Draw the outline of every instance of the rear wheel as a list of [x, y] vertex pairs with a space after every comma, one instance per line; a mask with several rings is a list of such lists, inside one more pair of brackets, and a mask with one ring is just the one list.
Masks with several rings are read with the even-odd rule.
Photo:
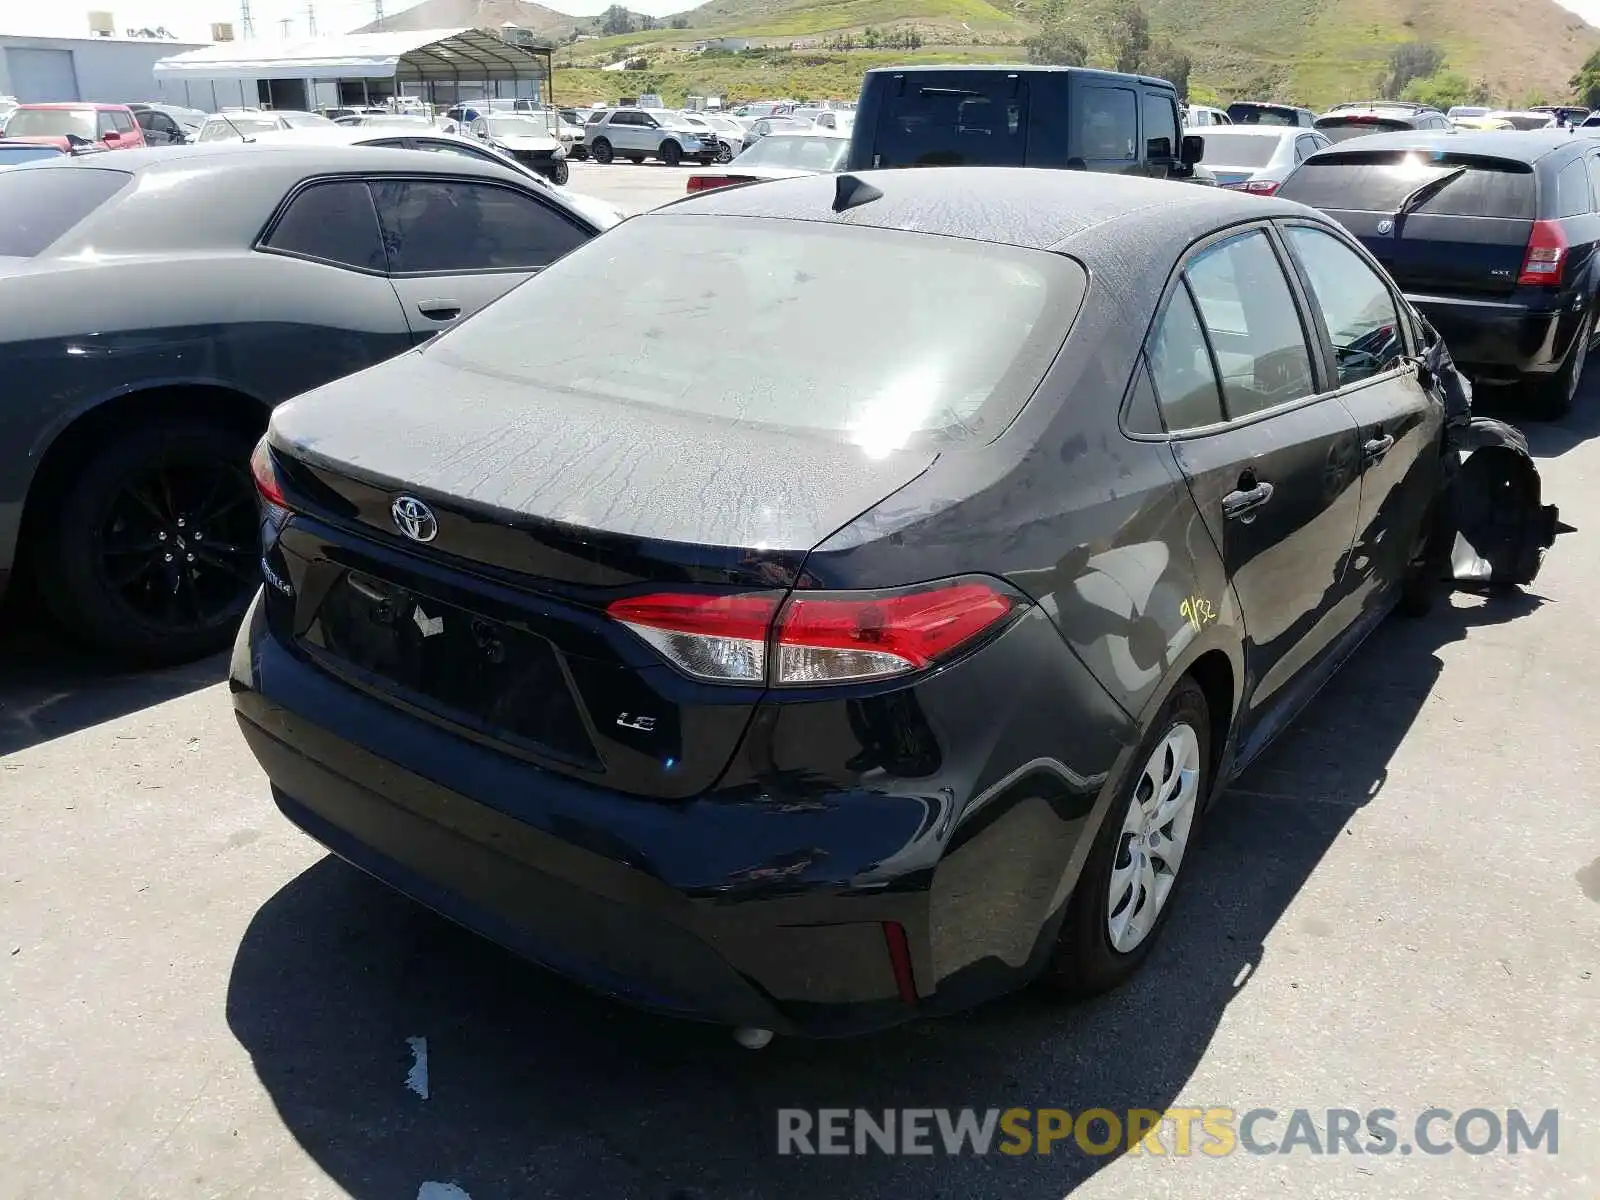
[[731, 162], [734, 156], [731, 146], [725, 142], [719, 142], [716, 158], [716, 162], [724, 164]]
[[1197, 831], [1201, 807], [1210, 787], [1211, 716], [1204, 694], [1194, 680], [1186, 677], [1178, 684], [1149, 727], [1132, 762], [1132, 772], [1098, 834], [1066, 912], [1046, 982], [1059, 989], [1077, 995], [1091, 995], [1111, 989], [1129, 978], [1147, 957], [1169, 915], [1182, 864]]
[[1587, 360], [1594, 331], [1594, 320], [1592, 316], [1585, 316], [1564, 364], [1554, 375], [1532, 379], [1524, 383], [1525, 407], [1533, 416], [1548, 420], [1560, 419], [1571, 412]]
[[225, 648], [259, 583], [259, 536], [255, 492], [247, 465], [254, 438], [236, 429], [189, 423], [169, 423], [134, 432], [86, 456], [74, 467], [74, 479], [41, 528], [39, 578], [46, 605], [64, 628], [85, 642], [147, 662], [177, 662]]
[[611, 163], [614, 157], [613, 149], [609, 141], [604, 138], [597, 138], [590, 149], [596, 162], [603, 165]]
[[671, 167], [676, 167], [682, 162], [683, 156], [682, 148], [675, 140], [665, 140], [659, 148], [659, 156], [665, 164]]

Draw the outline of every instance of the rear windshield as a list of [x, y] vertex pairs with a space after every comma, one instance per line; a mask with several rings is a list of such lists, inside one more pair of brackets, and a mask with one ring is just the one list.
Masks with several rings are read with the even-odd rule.
[[[664, 214], [627, 221], [566, 257], [425, 350], [454, 366], [576, 397], [710, 418], [713, 422], [786, 429], [859, 445], [869, 454], [887, 454], [910, 444], [990, 439], [1004, 429], [1035, 389], [1074, 321], [1087, 283], [1082, 267], [1063, 256], [969, 240], [810, 222]], [[571, 338], [574, 321], [585, 335]]]
[[198, 141], [202, 142], [235, 140], [262, 133], [274, 132], [280, 128], [278, 119], [271, 117], [229, 115], [225, 120], [208, 121], [199, 136]]
[[64, 164], [59, 167], [26, 168], [0, 172], [0, 210], [6, 217], [0, 224], [0, 257], [33, 257], [51, 245], [127, 184], [133, 176], [123, 171], [94, 169]]
[[840, 169], [850, 143], [846, 139], [837, 137], [810, 136], [803, 134], [778, 134], [762, 138], [741, 154], [737, 160], [741, 165], [791, 168], [823, 172], [831, 172]]
[[1315, 124], [1316, 129], [1335, 143], [1376, 133], [1412, 130], [1413, 126], [1409, 120], [1397, 118], [1382, 118], [1367, 116], [1353, 117], [1330, 117], [1319, 119]]
[[1280, 144], [1278, 137], [1271, 135], [1254, 136], [1246, 134], [1228, 133], [1225, 126], [1207, 130], [1203, 136], [1205, 141], [1204, 161], [1208, 167], [1217, 165], [1249, 167], [1263, 167], [1270, 161]]
[[0, 166], [13, 166], [24, 162], [61, 157], [63, 153], [53, 145], [18, 144], [14, 145], [0, 145]]
[[971, 165], [1020, 166], [1026, 162], [1027, 87], [1024, 82], [997, 73], [918, 73], [887, 85], [875, 143], [873, 165], [882, 167]]
[[1299, 114], [1293, 107], [1239, 103], [1228, 106], [1227, 113], [1234, 124], [1284, 126], [1295, 126], [1299, 124]]
[[92, 109], [37, 109], [19, 108], [6, 123], [6, 137], [62, 136], [73, 134], [89, 141], [98, 141], [96, 114]]
[[1394, 213], [1404, 199], [1419, 187], [1463, 165], [1468, 169], [1415, 209], [1418, 214], [1489, 217], [1531, 220], [1535, 217], [1536, 197], [1532, 167], [1522, 162], [1423, 152], [1384, 151], [1317, 156], [1303, 164], [1280, 189], [1277, 195], [1326, 210]]

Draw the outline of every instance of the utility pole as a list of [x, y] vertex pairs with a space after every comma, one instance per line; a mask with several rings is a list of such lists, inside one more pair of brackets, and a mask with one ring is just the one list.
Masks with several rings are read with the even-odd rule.
[[308, 3], [306, 9], [307, 32], [308, 36], [313, 38], [317, 37], [316, 13], [314, 4]]
[[286, 40], [289, 38], [292, 27], [292, 18], [281, 18], [279, 22], [282, 37]]
[[254, 37], [254, 26], [251, 11], [250, 0], [241, 0], [240, 21], [240, 35], [242, 39], [249, 39]]

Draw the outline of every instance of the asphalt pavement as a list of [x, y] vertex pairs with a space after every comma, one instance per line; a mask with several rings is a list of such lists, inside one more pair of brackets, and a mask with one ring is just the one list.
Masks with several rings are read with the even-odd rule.
[[[279, 816], [233, 722], [219, 659], [165, 672], [117, 672], [57, 643], [23, 613], [0, 639], [0, 1126], [0, 1193], [8, 1197], [214, 1197], [639, 1200], [1226, 1197], [1589, 1197], [1600, 1183], [1600, 754], [1591, 717], [1600, 701], [1600, 376], [1592, 372], [1575, 415], [1560, 425], [1528, 425], [1549, 495], [1579, 532], [1561, 538], [1534, 588], [1495, 597], [1460, 595], [1421, 621], [1389, 621], [1209, 818], [1176, 916], [1144, 973], [1118, 993], [1079, 1005], [1032, 993], [867, 1039], [740, 1050], [724, 1031], [646, 1016], [578, 990], [435, 917], [326, 855]], [[1560, 1111], [1558, 1152], [1314, 1155], [1303, 1143], [1289, 1154], [1087, 1154], [1064, 1143], [1048, 1155], [797, 1157], [776, 1154], [779, 1108], [986, 1108], [1311, 1109], [1325, 1141], [1327, 1109], [1395, 1109], [1403, 1134], [1425, 1108]], [[573, 185], [641, 208], [670, 196], [688, 170], [619, 165], [576, 169]], [[1286, 1140], [1280, 1119], [1259, 1140]]]

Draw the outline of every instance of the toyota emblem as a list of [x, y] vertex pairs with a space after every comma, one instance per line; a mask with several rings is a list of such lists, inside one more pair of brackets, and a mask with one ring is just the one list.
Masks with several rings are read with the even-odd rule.
[[419, 543], [432, 542], [438, 533], [438, 523], [433, 511], [421, 499], [403, 494], [396, 497], [391, 505], [391, 516], [399, 531], [408, 538]]

